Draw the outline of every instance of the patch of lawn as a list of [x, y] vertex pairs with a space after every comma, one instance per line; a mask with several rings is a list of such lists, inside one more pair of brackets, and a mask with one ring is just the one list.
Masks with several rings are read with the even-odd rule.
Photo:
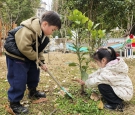
[[[41, 71], [40, 78], [40, 82], [38, 88], [38, 90], [43, 91], [46, 93], [48, 101], [43, 103], [35, 104], [32, 103], [32, 100], [28, 99], [28, 90], [26, 90], [24, 97], [22, 101], [26, 107], [27, 105], [29, 109], [29, 115], [134, 115], [135, 113], [135, 96], [133, 96], [132, 100], [128, 102], [125, 103], [125, 107], [124, 112], [120, 112], [105, 110], [107, 109], [99, 110], [97, 104], [98, 106], [99, 101], [94, 101], [90, 99], [90, 96], [92, 91], [86, 88], [85, 91], [86, 91], [86, 95], [81, 95], [80, 92], [81, 86], [77, 83], [72, 81], [72, 79], [76, 77], [80, 78], [80, 73], [78, 68], [74, 67], [70, 68], [66, 63], [67, 62], [77, 61], [77, 58], [75, 54], [71, 53], [64, 54], [62, 53], [56, 53], [54, 52], [49, 54], [49, 60], [50, 62], [47, 61], [48, 57], [48, 54], [45, 54], [46, 60], [47, 65], [48, 63], [48, 67], [52, 74], [54, 75], [64, 88], [68, 88], [68, 92], [72, 94], [74, 98], [73, 100], [69, 99], [68, 96], [62, 97], [59, 93], [60, 89], [53, 80], [49, 77], [47, 73], [43, 71]], [[7, 93], [9, 86], [8, 82], [6, 80], [6, 75], [7, 71], [6, 69], [5, 56], [3, 60], [0, 56], [0, 115], [11, 115], [6, 112], [5, 107], [8, 104]], [[135, 82], [135, 59], [129, 59], [125, 61], [128, 64], [129, 68], [129, 75], [132, 80], [134, 86]], [[96, 65], [90, 63], [90, 68], [89, 73], [91, 73], [91, 67]], [[134, 93], [135, 95], [135, 91], [134, 89]]]

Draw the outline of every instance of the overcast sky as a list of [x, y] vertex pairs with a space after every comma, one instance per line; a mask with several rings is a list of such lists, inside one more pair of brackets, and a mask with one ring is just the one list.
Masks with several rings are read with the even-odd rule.
[[51, 10], [51, 4], [52, 0], [43, 0], [41, 1], [46, 2], [47, 6], [47, 10]]

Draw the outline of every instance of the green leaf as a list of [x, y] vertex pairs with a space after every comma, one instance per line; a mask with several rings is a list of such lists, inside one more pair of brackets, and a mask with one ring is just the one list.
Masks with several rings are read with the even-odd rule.
[[88, 30], [90, 31], [93, 26], [94, 22], [93, 23], [90, 19], [88, 22]]
[[88, 21], [88, 17], [85, 17], [85, 15], [82, 19], [81, 23], [83, 24], [87, 22]]
[[100, 23], [98, 23], [92, 28], [94, 29], [99, 26]]
[[79, 10], [75, 9], [73, 12], [73, 15], [82, 15], [82, 14]]
[[97, 30], [92, 30], [91, 33], [92, 39], [96, 39], [98, 37], [98, 33]]
[[105, 35], [105, 31], [103, 30], [98, 30], [99, 37], [98, 35], [99, 38], [103, 38]]
[[75, 21], [75, 23], [79, 25], [81, 22], [79, 21]]
[[68, 64], [70, 66], [77, 66], [78, 64], [73, 62]]

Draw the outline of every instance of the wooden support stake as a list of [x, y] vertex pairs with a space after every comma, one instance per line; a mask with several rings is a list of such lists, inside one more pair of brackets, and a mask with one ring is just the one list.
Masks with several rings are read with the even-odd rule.
[[2, 35], [2, 27], [1, 18], [0, 20], [0, 56], [2, 56], [2, 41], [1, 43]]

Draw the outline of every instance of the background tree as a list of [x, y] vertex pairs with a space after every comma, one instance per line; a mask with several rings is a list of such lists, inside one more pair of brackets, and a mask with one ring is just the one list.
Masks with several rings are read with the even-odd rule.
[[94, 22], [96, 23], [100, 23], [100, 27], [99, 25], [98, 28], [103, 29], [105, 28], [107, 32], [110, 32], [110, 30], [115, 28], [118, 27], [124, 30], [124, 32], [123, 36], [126, 36], [132, 32], [133, 33], [132, 29], [134, 29], [135, 27], [133, 22], [135, 22], [135, 17], [134, 19], [135, 13], [135, 4], [134, 0], [99, 0], [57, 0], [58, 6], [57, 4], [57, 11], [60, 13], [64, 13], [64, 10], [58, 10], [58, 9], [62, 9], [63, 4], [68, 7], [69, 10], [72, 10], [77, 9], [83, 13], [85, 13], [86, 16]]
[[64, 38], [68, 36], [69, 32], [69, 28], [70, 24], [69, 26], [69, 21], [67, 17], [69, 14], [69, 8], [67, 4], [67, 1], [65, 0], [53, 0], [53, 6], [52, 4], [53, 8], [52, 9], [60, 14], [62, 22], [62, 26], [60, 30], [60, 35], [57, 31], [57, 33], [59, 36], [60, 37]]
[[[1, 39], [5, 40], [4, 39], [6, 38], [7, 34], [8, 31], [16, 26], [17, 25], [15, 24], [20, 25], [20, 22], [32, 16], [34, 16], [36, 9], [39, 5], [38, 5], [40, 2], [40, 0], [0, 0], [0, 19], [2, 26], [0, 29], [0, 35], [1, 33], [0, 40], [0, 49], [2, 49], [3, 45], [1, 45], [2, 40]], [[2, 52], [1, 50], [0, 52]]]
[[12, 24], [15, 23], [17, 23], [19, 25], [21, 21], [26, 19], [32, 16], [34, 16], [36, 8], [40, 5], [38, 5], [40, 1], [41, 0], [33, 0], [35, 1], [31, 0], [8, 0], [4, 1], [6, 0], [1, 0], [0, 5], [1, 5], [0, 10], [1, 17], [0, 17], [2, 20], [2, 22], [3, 24], [8, 23], [9, 25], [9, 29], [13, 28], [12, 27]]
[[[133, 23], [135, 20], [134, 16], [135, 8], [134, 9], [135, 2], [134, 4], [133, 0], [113, 0], [115, 1], [107, 0], [102, 0], [100, 3], [100, 4], [97, 11], [98, 11], [98, 14], [101, 14], [97, 17], [97, 21], [101, 23], [102, 23], [102, 27], [106, 28], [109, 31], [114, 28], [119, 27], [120, 29], [124, 29], [125, 31], [123, 36], [125, 36], [129, 35], [132, 28], [134, 24]], [[101, 10], [102, 8], [102, 12], [100, 12]]]

